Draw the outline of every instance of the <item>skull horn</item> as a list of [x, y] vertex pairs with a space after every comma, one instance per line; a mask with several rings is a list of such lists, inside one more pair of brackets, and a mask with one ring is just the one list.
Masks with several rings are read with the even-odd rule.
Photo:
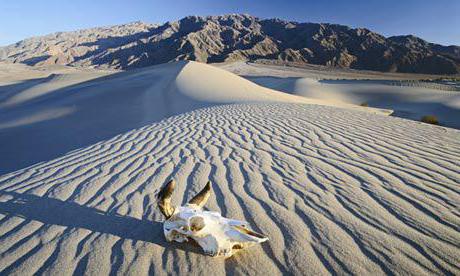
[[158, 194], [158, 202], [159, 208], [163, 215], [168, 219], [174, 214], [175, 209], [171, 204], [171, 197], [173, 192], [175, 188], [175, 182], [174, 180], [170, 180], [161, 190]]
[[208, 182], [204, 188], [187, 203], [192, 204], [194, 204], [200, 207], [202, 207], [205, 205], [211, 194], [211, 183], [209, 180]]

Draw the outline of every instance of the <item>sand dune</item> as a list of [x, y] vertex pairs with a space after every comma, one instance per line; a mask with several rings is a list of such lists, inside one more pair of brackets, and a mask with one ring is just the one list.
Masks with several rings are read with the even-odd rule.
[[261, 85], [296, 95], [328, 101], [333, 101], [359, 105], [364, 104], [373, 107], [390, 109], [394, 110], [393, 115], [400, 117], [419, 121], [425, 115], [434, 115], [439, 118], [441, 125], [460, 129], [460, 92], [454, 91], [446, 91], [420, 87], [413, 87], [389, 85], [384, 81], [378, 81], [340, 80], [326, 80], [320, 81], [309, 78], [286, 78], [256, 77], [248, 79]]
[[[185, 274], [216, 275], [231, 274], [270, 275], [293, 274], [299, 275], [352, 274], [370, 275], [391, 274], [460, 274], [460, 131], [387, 116], [388, 111], [351, 105], [339, 100], [307, 98], [288, 94], [262, 87], [226, 71], [205, 64], [180, 62], [127, 72], [86, 72], [82, 69], [60, 69], [51, 76], [36, 72], [33, 79], [21, 81], [20, 74], [14, 82], [0, 87], [0, 157], [0, 168], [7, 173], [0, 176], [0, 275], [32, 275]], [[270, 241], [245, 250], [226, 260], [203, 255], [199, 248], [190, 244], [166, 243], [162, 229], [162, 216], [157, 207], [156, 194], [164, 183], [172, 177], [179, 184], [172, 201], [180, 205], [199, 191], [209, 179], [213, 182], [214, 192], [206, 207], [228, 217], [248, 221], [254, 230], [269, 235]]]
[[[46, 67], [41, 70], [13, 64], [6, 66], [14, 71], [16, 82], [3, 85], [8, 77], [7, 73], [0, 77], [0, 154], [0, 174], [20, 169], [33, 164], [60, 156], [71, 150], [90, 145], [124, 132], [168, 117], [199, 108], [212, 106], [217, 104], [251, 102], [286, 102], [309, 103], [328, 105], [338, 105], [328, 101], [309, 99], [290, 95], [262, 87], [226, 71], [204, 64], [193, 62], [179, 62], [146, 68], [141, 70], [125, 72], [101, 71], [90, 69], [77, 69], [58, 66], [48, 70], [49, 75], [45, 77]], [[345, 108], [359, 109], [363, 111], [388, 114], [385, 110], [361, 108], [339, 102], [338, 106]], [[35, 78], [19, 80], [31, 75]]]
[[[56, 159], [5, 175], [0, 180], [0, 270], [4, 274], [25, 275], [36, 273], [105, 275], [111, 273], [139, 275], [174, 273], [185, 274], [192, 273], [217, 275], [227, 273], [258, 274], [386, 274], [460, 274], [459, 214], [460, 198], [460, 132], [401, 119], [324, 106], [283, 103], [251, 103], [210, 107], [178, 115], [72, 152]], [[180, 184], [172, 200], [179, 205], [184, 193], [187, 200], [210, 179], [214, 184], [214, 193], [206, 206], [226, 216], [249, 221], [254, 228], [269, 235], [269, 242], [242, 252], [227, 260], [206, 257], [194, 246], [166, 243], [162, 233], [162, 217], [156, 206], [155, 192], [172, 176]]]
[[450, 91], [434, 89], [435, 85], [428, 83], [416, 82], [414, 87], [391, 85], [398, 83], [390, 80], [410, 80], [415, 81], [421, 78], [434, 78], [428, 75], [422, 76], [417, 75], [370, 72], [330, 70], [326, 71], [317, 71], [298, 68], [252, 64], [238, 62], [218, 66], [240, 75], [262, 86], [300, 96], [339, 103], [339, 102], [358, 105], [365, 104], [372, 107], [394, 110], [393, 116], [419, 121], [424, 115], [435, 115], [443, 126], [460, 129], [460, 93], [456, 91]]

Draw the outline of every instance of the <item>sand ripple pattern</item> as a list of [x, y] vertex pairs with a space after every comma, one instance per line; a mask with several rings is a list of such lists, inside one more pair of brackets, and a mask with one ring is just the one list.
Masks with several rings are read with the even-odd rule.
[[[291, 274], [323, 275], [328, 274], [460, 274], [460, 131], [400, 119], [328, 107], [294, 104], [235, 104], [202, 109], [166, 119], [67, 154], [60, 158], [0, 177], [0, 274], [27, 275], [38, 274], [68, 275], [72, 274], [105, 275], [189, 274], [218, 275], [227, 273], [268, 275]], [[197, 247], [165, 242], [162, 231], [162, 217], [156, 206], [155, 195], [163, 184], [172, 177], [180, 184], [173, 199], [176, 204], [184, 203], [210, 179], [214, 184], [214, 193], [206, 206], [230, 217], [249, 221], [255, 230], [268, 234], [270, 241], [240, 253], [225, 261], [204, 256]]]

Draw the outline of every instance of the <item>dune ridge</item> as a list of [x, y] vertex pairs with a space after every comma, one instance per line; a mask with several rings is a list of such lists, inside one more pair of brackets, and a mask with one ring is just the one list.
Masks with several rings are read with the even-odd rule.
[[[390, 110], [363, 108], [358, 106], [296, 96], [262, 87], [229, 72], [212, 66], [195, 62], [175, 62], [127, 72], [116, 72], [66, 68], [49, 71], [51, 75], [36, 79], [25, 79], [14, 84], [2, 85], [2, 81], [9, 76], [0, 76], [0, 154], [0, 174], [13, 171], [40, 162], [50, 160], [77, 148], [84, 147], [119, 134], [163, 119], [167, 117], [205, 107], [222, 104], [252, 102], [289, 102], [327, 105], [389, 115]], [[35, 76], [37, 68], [30, 69], [10, 64], [8, 68], [14, 68], [16, 77], [28, 77], [29, 73]]]
[[418, 121], [425, 115], [432, 115], [438, 118], [441, 125], [454, 128], [460, 129], [460, 94], [454, 82], [450, 85], [431, 83], [420, 81], [427, 77], [407, 74], [395, 74], [364, 71], [334, 70], [323, 68], [299, 68], [250, 63], [236, 62], [225, 64], [215, 64], [219, 67], [244, 77], [262, 86], [311, 99], [319, 99], [326, 102], [345, 103], [392, 110], [390, 115]]
[[[379, 115], [325, 106], [289, 103], [241, 103], [207, 107], [168, 118], [71, 152], [58, 158], [1, 176], [0, 183], [0, 272], [15, 275], [84, 273], [88, 275], [125, 274], [136, 275], [176, 273], [181, 274], [304, 274], [460, 274], [459, 214], [460, 198], [460, 131]], [[202, 188], [208, 179], [213, 182], [214, 192], [206, 206], [226, 216], [249, 221], [253, 228], [268, 235], [271, 241], [239, 253], [227, 261], [205, 257], [193, 245], [165, 243], [162, 231], [162, 215], [156, 207], [155, 194], [170, 177], [176, 179], [178, 187], [173, 197], [174, 204], [180, 204]]]

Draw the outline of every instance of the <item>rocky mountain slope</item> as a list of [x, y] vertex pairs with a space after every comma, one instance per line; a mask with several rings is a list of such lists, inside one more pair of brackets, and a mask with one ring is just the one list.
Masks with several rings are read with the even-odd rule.
[[180, 20], [159, 25], [147, 24], [139, 22], [105, 28], [99, 28], [54, 34], [26, 39], [15, 44], [0, 48], [0, 59], [32, 65], [49, 64], [58, 64], [127, 69], [141, 67], [178, 60], [194, 60], [202, 62], [218, 62], [238, 60], [251, 60], [266, 59], [344, 67], [348, 68], [395, 72], [403, 72], [437, 74], [453, 74], [460, 73], [460, 46], [444, 46], [430, 43], [413, 36], [396, 36], [387, 38], [379, 34], [363, 28], [351, 28], [343, 25], [290, 22], [278, 19], [261, 19], [248, 15], [225, 15], [204, 17], [192, 16], [186, 17]]

